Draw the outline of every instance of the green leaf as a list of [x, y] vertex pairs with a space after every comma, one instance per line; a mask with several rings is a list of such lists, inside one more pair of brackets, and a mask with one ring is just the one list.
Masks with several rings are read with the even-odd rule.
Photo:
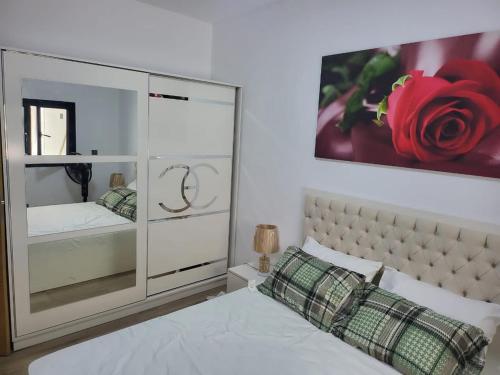
[[321, 91], [325, 96], [330, 95], [336, 91], [336, 89], [334, 85], [330, 84], [325, 86], [324, 86]]
[[350, 129], [358, 119], [358, 115], [363, 109], [363, 101], [369, 91], [371, 86], [376, 79], [397, 68], [399, 64], [399, 58], [391, 56], [384, 51], [373, 56], [364, 66], [357, 79], [358, 90], [354, 92], [347, 102], [346, 105], [343, 118], [338, 126], [342, 131], [346, 131]]
[[408, 74], [400, 77], [397, 81], [393, 83], [392, 87], [392, 91], [393, 91], [399, 86], [404, 86], [405, 82], [412, 77], [410, 74]]
[[340, 96], [340, 92], [339, 91], [335, 86], [330, 84], [323, 87], [321, 91], [322, 91], [323, 97], [320, 104], [320, 108], [324, 108], [330, 104], [332, 102], [337, 99], [338, 96]]
[[384, 124], [385, 123], [381, 120], [375, 119], [374, 118], [373, 123], [379, 127], [382, 127]]
[[378, 121], [380, 121], [382, 115], [387, 113], [388, 105], [388, 98], [386, 95], [378, 105], [377, 111], [377, 115], [376, 116]]
[[352, 96], [348, 100], [345, 107], [343, 118], [338, 126], [342, 131], [346, 131], [352, 127], [356, 121], [358, 113], [363, 109], [363, 100], [366, 94], [366, 90], [359, 89], [352, 94]]
[[359, 51], [345, 54], [349, 57], [345, 60], [346, 65], [354, 66], [362, 68], [369, 60], [371, 58], [372, 52], [369, 50], [361, 50], [363, 51]]
[[347, 66], [335, 66], [330, 69], [331, 74], [332, 73], [334, 73], [339, 75], [342, 81], [348, 81], [349, 79], [349, 68], [348, 70]]
[[368, 86], [377, 78], [397, 68], [399, 60], [397, 57], [390, 56], [390, 55], [384, 52], [385, 53], [378, 53], [371, 58], [366, 64], [358, 77], [357, 82], [360, 87]]

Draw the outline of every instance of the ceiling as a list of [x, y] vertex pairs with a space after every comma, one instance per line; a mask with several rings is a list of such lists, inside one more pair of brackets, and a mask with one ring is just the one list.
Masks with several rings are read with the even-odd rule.
[[191, 17], [207, 22], [212, 23], [228, 18], [239, 16], [252, 11], [262, 6], [278, 1], [279, 0], [138, 0], [138, 1]]

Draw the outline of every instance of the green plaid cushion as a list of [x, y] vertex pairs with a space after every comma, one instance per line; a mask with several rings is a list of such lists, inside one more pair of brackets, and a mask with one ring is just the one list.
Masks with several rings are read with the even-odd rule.
[[363, 276], [323, 261], [304, 252], [296, 247], [289, 247], [275, 266], [271, 274], [263, 283], [258, 286], [258, 290], [264, 294], [271, 297], [284, 304], [301, 315], [317, 327], [325, 331], [330, 332], [334, 322], [342, 317], [343, 309], [350, 304], [352, 292], [357, 288], [361, 288], [364, 282]]
[[136, 191], [130, 194], [117, 205], [115, 213], [130, 220], [134, 222], [136, 221], [137, 200], [137, 196]]
[[135, 191], [124, 187], [118, 187], [112, 189], [108, 191], [96, 200], [96, 204], [101, 205], [113, 211], [114, 213], [118, 209], [120, 204], [131, 194], [137, 193]]
[[479, 374], [484, 366], [486, 348], [488, 341], [483, 332], [479, 328], [451, 319], [371, 284], [367, 283], [362, 290], [358, 291], [353, 307], [343, 320], [336, 323], [332, 331], [334, 335], [374, 357], [389, 364], [404, 374]]

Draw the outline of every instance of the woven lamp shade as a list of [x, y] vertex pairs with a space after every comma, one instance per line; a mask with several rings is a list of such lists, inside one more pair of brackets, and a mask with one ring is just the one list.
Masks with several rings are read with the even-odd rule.
[[122, 173], [112, 173], [110, 176], [110, 181], [109, 186], [110, 188], [121, 187], [125, 186], [125, 182], [124, 177]]
[[277, 252], [279, 249], [279, 240], [278, 229], [276, 225], [264, 224], [260, 224], [256, 226], [256, 230], [254, 238], [254, 248], [256, 252], [264, 254], [269, 254]]

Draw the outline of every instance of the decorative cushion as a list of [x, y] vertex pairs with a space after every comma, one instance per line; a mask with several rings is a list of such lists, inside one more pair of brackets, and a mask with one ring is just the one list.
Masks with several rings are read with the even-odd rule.
[[96, 200], [96, 204], [102, 205], [103, 206], [114, 212], [118, 209], [120, 204], [131, 194], [135, 194], [135, 191], [124, 187], [118, 187], [112, 189], [108, 191]]
[[363, 286], [364, 280], [363, 276], [323, 261], [302, 251], [296, 247], [289, 247], [281, 257], [268, 278], [257, 289], [264, 294], [271, 297], [284, 304], [302, 316], [317, 327], [324, 331], [330, 332], [335, 321], [342, 317], [343, 310], [349, 306], [354, 290]]
[[130, 194], [117, 205], [115, 213], [130, 220], [134, 222], [136, 221], [137, 201], [137, 196], [136, 192], [132, 192], [134, 193]]
[[479, 374], [484, 366], [486, 348], [489, 341], [481, 330], [471, 325], [449, 318], [369, 283], [366, 283], [362, 291], [358, 291], [352, 309], [339, 321], [334, 325], [332, 333], [344, 341], [360, 349], [375, 358], [387, 363], [404, 374], [440, 374]]

